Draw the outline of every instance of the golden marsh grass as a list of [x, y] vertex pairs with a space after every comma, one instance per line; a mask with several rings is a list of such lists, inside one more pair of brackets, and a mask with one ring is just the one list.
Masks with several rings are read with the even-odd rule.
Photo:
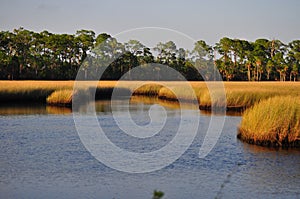
[[[295, 96], [300, 96], [300, 82], [224, 82], [227, 107], [247, 108], [262, 100], [277, 96], [284, 96], [288, 95]], [[177, 100], [174, 94], [175, 91], [178, 97], [187, 101], [195, 99], [192, 93], [186, 90], [183, 86], [187, 82], [174, 81], [176, 82], [148, 82], [126, 81], [101, 81], [99, 82], [85, 82], [86, 87], [97, 85], [96, 98], [102, 99], [100, 98], [110, 95], [114, 88], [123, 89], [123, 93], [129, 90], [135, 95], [156, 96], [160, 98], [171, 100]], [[49, 95], [58, 90], [73, 90], [74, 81], [0, 81], [0, 101], [5, 101], [9, 102], [14, 101], [20, 102], [27, 101], [38, 101], [45, 102]], [[189, 82], [193, 89], [200, 104], [200, 107], [211, 107], [211, 98], [205, 82]], [[216, 106], [223, 106], [225, 101], [219, 100], [221, 101], [215, 100]], [[145, 85], [133, 91], [135, 84], [143, 83]], [[213, 92], [221, 92], [219, 87]], [[162, 84], [167, 85], [170, 89], [162, 86]]]
[[283, 147], [296, 146], [300, 146], [300, 98], [292, 96], [276, 96], [276, 97], [265, 100], [255, 105], [244, 112], [242, 121], [239, 127], [238, 132], [239, 130], [238, 137], [242, 140], [254, 144], [268, 146]]

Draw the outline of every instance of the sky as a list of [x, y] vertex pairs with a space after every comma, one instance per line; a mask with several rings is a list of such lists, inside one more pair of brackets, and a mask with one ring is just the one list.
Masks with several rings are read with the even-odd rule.
[[[113, 36], [121, 32], [136, 28], [149, 27], [159, 27], [163, 29], [170, 29], [178, 31], [196, 40], [203, 40], [212, 45], [219, 41], [221, 37], [226, 37], [243, 39], [254, 41], [258, 38], [274, 39], [278, 39], [286, 43], [296, 39], [300, 39], [300, 0], [172, 0], [103, 0], [72, 0], [0, 0], [0, 30], [11, 30], [21, 27], [38, 32], [45, 30], [55, 33], [69, 33], [74, 34], [76, 30], [85, 29], [93, 30], [97, 34], [105, 32]], [[157, 30], [156, 34], [149, 33], [149, 37], [157, 37], [160, 35]]]

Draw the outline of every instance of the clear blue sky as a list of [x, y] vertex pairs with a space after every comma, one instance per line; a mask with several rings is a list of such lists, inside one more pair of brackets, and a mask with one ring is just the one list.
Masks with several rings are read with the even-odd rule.
[[98, 34], [104, 32], [114, 35], [122, 31], [138, 27], [151, 26], [174, 29], [184, 33], [197, 40], [202, 39], [211, 44], [218, 42], [220, 38], [225, 36], [233, 38], [239, 38], [253, 41], [258, 38], [265, 38], [270, 39], [275, 38], [287, 42], [300, 38], [300, 0], [186, 0], [146, 0], [148, 1], [140, 0], [83, 0], [79, 1], [65, 0], [0, 0], [0, 30], [12, 30], [21, 26], [28, 30], [39, 31], [46, 30], [57, 33], [74, 33], [80, 29], [89, 29], [93, 30]]

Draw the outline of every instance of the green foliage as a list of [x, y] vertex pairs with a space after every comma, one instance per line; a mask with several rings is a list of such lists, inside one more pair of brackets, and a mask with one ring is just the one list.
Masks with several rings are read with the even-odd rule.
[[[183, 48], [178, 48], [173, 41], [160, 42], [152, 49], [146, 46], [139, 41], [130, 39], [128, 42], [122, 43], [106, 33], [102, 33], [96, 36], [92, 30], [79, 30], [74, 34], [56, 34], [45, 31], [38, 33], [24, 29], [22, 27], [11, 32], [7, 31], [0, 31], [0, 79], [12, 80], [29, 79], [70, 80], [75, 78], [78, 73], [81, 79], [92, 80], [97, 79], [96, 75], [100, 71], [104, 72], [102, 79], [113, 80], [117, 80], [133, 68], [137, 66], [152, 63], [166, 64], [182, 74], [187, 80], [216, 80], [215, 76], [219, 71], [222, 76], [223, 80], [235, 80], [262, 81], [266, 80], [297, 81], [300, 73], [300, 40], [296, 40], [291, 42], [287, 45], [278, 40], [258, 39], [254, 42], [237, 39], [223, 38], [215, 45], [211, 46], [202, 40], [195, 42], [194, 47], [191, 51]], [[153, 79], [146, 71], [141, 75], [141, 79]], [[156, 79], [161, 80], [166, 80], [163, 76], [158, 74]], [[178, 77], [172, 77], [172, 80], [178, 80]], [[106, 71], [102, 71], [106, 65], [107, 67]], [[215, 64], [217, 70], [213, 69]], [[129, 74], [128, 79], [132, 79]]]
[[154, 190], [152, 199], [161, 199], [164, 195], [165, 194], [161, 191]]

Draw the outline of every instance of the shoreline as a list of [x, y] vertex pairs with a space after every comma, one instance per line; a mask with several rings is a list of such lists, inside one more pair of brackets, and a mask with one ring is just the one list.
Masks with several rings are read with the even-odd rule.
[[[178, 101], [186, 103], [197, 103], [200, 110], [211, 111], [212, 105], [209, 92], [205, 82], [189, 82], [194, 91], [193, 95], [180, 86], [184, 84], [178, 81], [172, 82], [163, 82], [167, 87], [162, 86], [161, 82], [154, 82], [152, 81], [142, 82], [144, 85], [134, 90], [137, 82], [133, 81], [122, 81], [121, 83], [116, 81], [101, 81], [95, 84], [95, 82], [85, 82], [84, 89], [73, 92], [74, 81], [0, 81], [0, 103], [11, 103], [11, 102], [20, 104], [24, 103], [33, 102], [43, 103], [52, 106], [56, 106], [72, 108], [72, 103], [73, 99], [93, 99], [98, 100], [111, 98], [113, 91], [118, 96], [122, 97], [135, 96], [156, 97], [167, 102], [174, 102]], [[227, 102], [225, 104], [217, 99], [214, 103], [214, 109], [222, 108], [223, 111], [226, 104], [226, 111], [230, 111], [243, 112], [243, 121], [250, 111], [257, 106], [266, 101], [272, 102], [273, 99], [280, 99], [288, 96], [292, 99], [300, 99], [300, 82], [224, 82], [225, 93]], [[292, 147], [300, 147], [300, 136], [292, 140], [280, 140], [280, 142], [272, 140], [269, 138], [257, 139], [248, 135], [244, 136], [249, 131], [239, 127], [238, 130], [237, 138], [247, 143], [252, 144], [269, 147], [281, 148]], [[258, 118], [254, 117], [248, 120], [248, 124], [257, 119], [258, 127], [266, 122], [264, 117]], [[290, 108], [277, 110], [279, 112], [269, 113], [279, 117]], [[273, 109], [284, 106], [284, 102], [278, 103], [274, 102], [272, 106]], [[269, 112], [263, 106], [259, 111], [259, 113]], [[249, 134], [254, 135], [257, 130], [254, 127]], [[177, 98], [173, 91], [176, 90]], [[296, 111], [300, 111], [297, 107]], [[290, 131], [288, 128], [286, 131]]]

